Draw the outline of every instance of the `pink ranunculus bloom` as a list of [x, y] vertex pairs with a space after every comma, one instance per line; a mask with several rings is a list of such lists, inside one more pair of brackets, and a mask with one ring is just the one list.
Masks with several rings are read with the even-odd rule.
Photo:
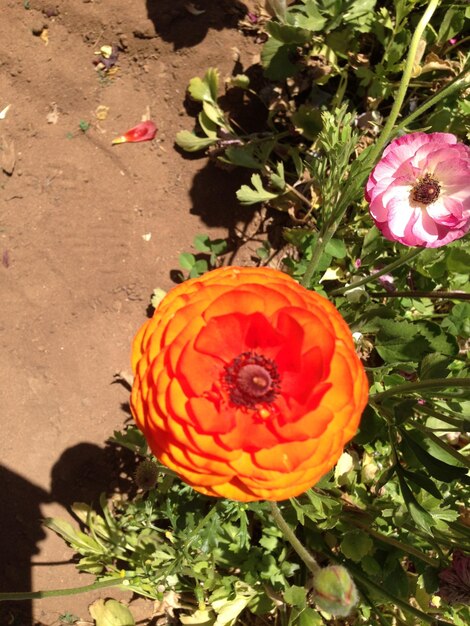
[[454, 135], [447, 133], [430, 133], [416, 132], [401, 137], [391, 142], [384, 151], [382, 157], [370, 175], [366, 187], [365, 196], [370, 205], [370, 213], [376, 225], [387, 239], [399, 242], [407, 246], [428, 247], [440, 247], [464, 236], [470, 229], [470, 148], [459, 142]]

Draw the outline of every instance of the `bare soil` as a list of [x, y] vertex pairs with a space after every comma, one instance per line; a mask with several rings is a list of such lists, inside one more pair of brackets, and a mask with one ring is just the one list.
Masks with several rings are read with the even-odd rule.
[[[251, 217], [237, 205], [234, 191], [240, 186], [240, 174], [219, 169], [205, 158], [187, 158], [174, 147], [176, 131], [194, 126], [185, 106], [186, 87], [192, 76], [201, 76], [209, 66], [220, 68], [222, 78], [251, 66], [259, 52], [259, 44], [239, 28], [239, 20], [255, 3], [221, 0], [2, 0], [0, 27], [0, 183], [0, 355], [2, 427], [0, 467], [1, 507], [0, 554], [0, 591], [23, 591], [88, 585], [92, 578], [76, 571], [70, 548], [40, 524], [43, 517], [56, 516], [70, 520], [69, 507], [73, 501], [94, 502], [120, 478], [114, 455], [105, 440], [128, 420], [128, 391], [113, 378], [117, 371], [129, 369], [130, 342], [147, 313], [150, 296], [155, 287], [171, 289], [180, 252], [190, 251], [195, 234], [226, 237]], [[0, 605], [1, 626], [58, 625], [66, 612], [91, 621], [86, 607], [102, 594], [96, 593]], [[159, 128], [155, 141], [112, 146], [110, 141], [149, 115]], [[102, 45], [119, 46], [116, 72], [107, 76], [97, 72], [94, 62]], [[148, 623], [152, 611], [146, 602], [134, 607], [139, 623]], [[129, 599], [129, 595], [112, 591], [113, 596]]]

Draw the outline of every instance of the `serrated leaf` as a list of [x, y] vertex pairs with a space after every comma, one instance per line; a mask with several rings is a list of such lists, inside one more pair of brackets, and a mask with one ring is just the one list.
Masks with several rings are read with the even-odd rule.
[[332, 238], [325, 247], [325, 251], [333, 257], [339, 259], [345, 258], [347, 254], [347, 250], [344, 241], [337, 239]]
[[370, 554], [373, 549], [373, 541], [367, 533], [358, 530], [356, 531], [351, 531], [346, 533], [343, 538], [340, 545], [341, 552], [348, 558], [355, 562], [360, 562], [362, 558], [368, 554]]
[[449, 271], [463, 274], [468, 275], [470, 270], [470, 255], [467, 251], [462, 248], [451, 248], [447, 256], [446, 261], [446, 265]]
[[306, 588], [295, 585], [292, 585], [285, 590], [284, 595], [284, 601], [291, 606], [293, 606], [300, 609], [306, 608], [307, 598]]
[[262, 65], [265, 70], [265, 76], [271, 80], [284, 80], [290, 77], [294, 77], [299, 72], [299, 68], [291, 62], [291, 56], [296, 47], [294, 44], [287, 45], [282, 43], [271, 37], [263, 46], [261, 54], [261, 59]]
[[253, 174], [251, 178], [251, 182], [254, 188], [244, 185], [237, 191], [236, 195], [241, 204], [249, 205], [261, 202], [265, 202], [277, 197], [279, 194], [272, 193], [264, 189], [262, 184], [261, 177], [257, 174]]
[[175, 143], [182, 149], [188, 152], [195, 152], [206, 148], [216, 143], [219, 140], [209, 137], [205, 138], [199, 137], [194, 133], [186, 130], [182, 130], [177, 133], [175, 139]]
[[260, 143], [248, 143], [242, 146], [230, 146], [225, 150], [225, 154], [229, 162], [235, 165], [257, 170], [263, 168], [273, 149], [276, 144], [276, 140], [272, 139], [269, 139]]
[[286, 185], [284, 175], [284, 165], [282, 162], [278, 162], [276, 168], [276, 172], [270, 174], [270, 180], [273, 185], [277, 189], [282, 192], [285, 190]]
[[449, 373], [448, 367], [452, 361], [449, 357], [439, 353], [430, 353], [432, 354], [425, 355], [420, 365], [419, 375], [421, 380], [436, 378], [445, 378]]

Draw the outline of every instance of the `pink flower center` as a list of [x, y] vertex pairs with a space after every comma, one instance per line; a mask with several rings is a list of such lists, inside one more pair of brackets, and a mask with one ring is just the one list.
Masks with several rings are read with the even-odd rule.
[[244, 352], [232, 360], [224, 369], [222, 377], [222, 382], [229, 394], [230, 401], [234, 404], [254, 409], [258, 403], [272, 403], [280, 391], [280, 377], [276, 363], [272, 360], [253, 352]]
[[439, 196], [441, 188], [437, 180], [428, 173], [418, 180], [411, 191], [411, 196], [414, 201], [427, 205], [433, 203]]

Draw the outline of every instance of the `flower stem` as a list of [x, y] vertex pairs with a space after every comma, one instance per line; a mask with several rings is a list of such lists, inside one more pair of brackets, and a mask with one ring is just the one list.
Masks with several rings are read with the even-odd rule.
[[431, 292], [425, 291], [397, 291], [395, 292], [390, 292], [370, 293], [369, 295], [374, 298], [381, 297], [386, 298], [391, 297], [412, 298], [446, 299], [465, 300], [470, 300], [470, 293], [460, 292], [435, 291]]
[[416, 608], [408, 604], [399, 598], [385, 591], [384, 587], [365, 576], [359, 571], [355, 567], [349, 566], [355, 579], [370, 589], [377, 593], [391, 602], [408, 614], [412, 615], [420, 620], [422, 624], [428, 624], [432, 626], [452, 626], [450, 622], [437, 619], [433, 615], [428, 615]]
[[413, 121], [422, 115], [426, 111], [442, 100], [456, 91], [464, 90], [470, 83], [470, 76], [467, 69], [463, 71], [463, 72], [431, 98], [427, 100], [418, 107], [401, 122], [397, 126], [394, 132], [406, 127]]
[[16, 601], [34, 599], [38, 599], [61, 596], [76, 595], [98, 589], [125, 584], [125, 578], [120, 577], [101, 581], [97, 581], [89, 585], [78, 587], [42, 591], [22, 592], [4, 592], [0, 593], [0, 601]]
[[292, 547], [305, 564], [310, 571], [315, 574], [321, 569], [314, 557], [310, 554], [299, 540], [284, 518], [279, 508], [275, 502], [269, 502], [272, 517], [283, 534]]
[[434, 389], [446, 389], [456, 387], [470, 388], [470, 379], [466, 378], [435, 378], [437, 379], [432, 379], [399, 385], [381, 392], [371, 395], [370, 399], [374, 402], [380, 402], [389, 397], [396, 395], [406, 394]]
[[332, 291], [330, 294], [334, 296], [341, 295], [351, 290], [373, 281], [385, 274], [390, 273], [390, 272], [407, 263], [420, 254], [423, 250], [423, 248], [419, 248], [417, 249], [413, 249], [403, 256], [389, 264], [380, 270], [358, 281]]
[[378, 156], [382, 151], [390, 136], [394, 125], [399, 115], [410, 81], [421, 37], [427, 25], [441, 0], [431, 0], [417, 25], [412, 37], [400, 84], [390, 113], [374, 148], [368, 156], [368, 160], [374, 164]]

